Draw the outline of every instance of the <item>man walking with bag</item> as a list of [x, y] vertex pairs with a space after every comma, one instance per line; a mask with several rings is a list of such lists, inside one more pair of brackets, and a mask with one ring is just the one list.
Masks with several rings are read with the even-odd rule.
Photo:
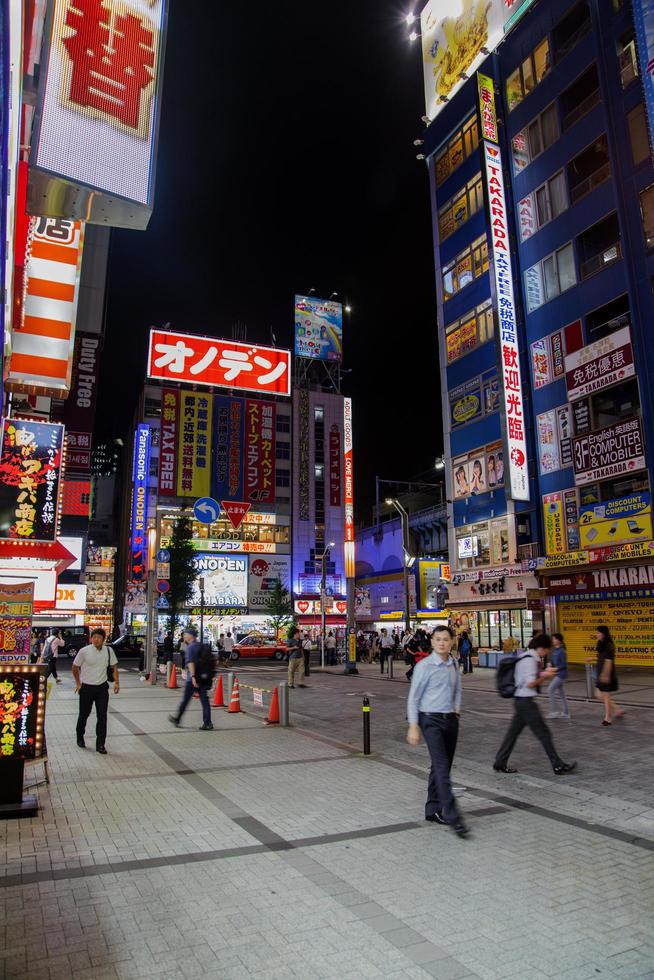
[[109, 678], [112, 674], [114, 694], [118, 694], [120, 689], [117, 659], [114, 650], [105, 646], [106, 633], [103, 629], [97, 628], [91, 632], [91, 644], [80, 649], [73, 662], [72, 669], [79, 698], [79, 712], [77, 724], [77, 746], [85, 749], [84, 730], [94, 704], [96, 711], [96, 751], [101, 754], [108, 754], [105, 746], [107, 727], [107, 717], [109, 698]]
[[198, 693], [202, 707], [203, 721], [200, 730], [209, 731], [213, 730], [210, 704], [208, 695], [213, 679], [215, 668], [214, 658], [209, 645], [198, 642], [198, 629], [193, 626], [189, 626], [184, 629], [184, 641], [187, 645], [185, 657], [186, 657], [187, 680], [183, 695], [175, 715], [170, 715], [169, 720], [178, 728], [183, 715], [194, 694]]

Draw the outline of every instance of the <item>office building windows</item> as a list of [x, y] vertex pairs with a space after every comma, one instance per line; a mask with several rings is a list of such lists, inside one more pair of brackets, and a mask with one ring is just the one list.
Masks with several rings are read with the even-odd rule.
[[640, 204], [644, 235], [647, 248], [652, 248], [654, 245], [654, 183], [640, 193]]
[[489, 265], [487, 240], [485, 235], [482, 235], [444, 267], [442, 272], [443, 290], [443, 299], [447, 300], [488, 270]]
[[617, 45], [617, 54], [622, 88], [625, 89], [638, 77], [638, 62], [633, 31], [630, 31], [618, 40]]
[[552, 30], [552, 43], [554, 54], [554, 61], [558, 64], [579, 42], [591, 30], [592, 24], [590, 11], [587, 0], [583, 0], [572, 7]]
[[278, 468], [276, 472], [276, 487], [281, 488], [290, 487], [290, 471], [282, 470]]
[[641, 101], [627, 116], [632, 154], [634, 164], [637, 165], [650, 158], [649, 140], [644, 106]]
[[506, 93], [509, 112], [513, 110], [542, 80], [550, 69], [550, 56], [549, 41], [546, 37], [509, 77], [506, 83]]
[[478, 173], [449, 201], [439, 210], [439, 229], [440, 241], [444, 240], [452, 234], [483, 206], [483, 190], [481, 173]]
[[290, 443], [278, 441], [276, 444], [276, 460], [290, 460], [291, 456], [290, 448]]
[[532, 312], [544, 304], [577, 283], [573, 244], [569, 243], [556, 251], [525, 271], [525, 287], [528, 312]]
[[494, 330], [494, 321], [491, 301], [489, 299], [458, 319], [446, 326], [446, 338], [447, 360], [450, 364], [492, 338]]
[[566, 168], [570, 193], [571, 204], [575, 204], [601, 184], [611, 177], [611, 168], [606, 133], [601, 136], [569, 162]]
[[440, 186], [478, 147], [479, 139], [477, 116], [476, 111], [449, 140], [446, 145], [436, 157], [435, 164], [436, 185]]
[[512, 140], [512, 154], [514, 174], [519, 174], [530, 163], [556, 141], [559, 135], [559, 126], [556, 105], [552, 104], [531, 122], [526, 128], [514, 136]]

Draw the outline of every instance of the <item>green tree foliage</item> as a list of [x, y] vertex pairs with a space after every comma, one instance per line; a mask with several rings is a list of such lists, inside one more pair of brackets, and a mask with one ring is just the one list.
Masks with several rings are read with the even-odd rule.
[[193, 593], [193, 584], [197, 574], [194, 564], [195, 552], [192, 545], [192, 521], [184, 516], [175, 522], [170, 543], [168, 547], [170, 554], [170, 589], [167, 595], [170, 605], [170, 614], [169, 627], [173, 636], [177, 628], [181, 610], [188, 605]]
[[266, 599], [265, 608], [269, 615], [267, 625], [276, 638], [284, 631], [288, 637], [296, 622], [293, 612], [291, 598], [288, 590], [278, 576], [273, 587]]

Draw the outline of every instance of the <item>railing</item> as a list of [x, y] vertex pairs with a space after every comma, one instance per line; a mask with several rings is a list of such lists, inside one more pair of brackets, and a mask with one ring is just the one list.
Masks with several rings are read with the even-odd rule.
[[572, 126], [602, 100], [599, 87], [592, 92], [570, 111], [563, 119], [563, 129], [566, 130]]
[[591, 29], [591, 20], [589, 16], [565, 41], [562, 45], [556, 48], [554, 63], [558, 64], [576, 45]]
[[582, 280], [587, 278], [595, 274], [608, 265], [612, 264], [622, 258], [621, 245], [620, 239], [618, 241], [594, 256], [581, 263], [580, 268], [580, 276]]
[[611, 166], [609, 161], [595, 171], [589, 176], [573, 187], [570, 192], [571, 203], [575, 204], [598, 186], [607, 180], [611, 174]]

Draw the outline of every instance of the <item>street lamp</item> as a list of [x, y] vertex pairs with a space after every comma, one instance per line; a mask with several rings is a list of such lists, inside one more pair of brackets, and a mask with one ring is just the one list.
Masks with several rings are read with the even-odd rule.
[[403, 545], [403, 569], [405, 602], [406, 622], [406, 629], [410, 633], [411, 625], [411, 616], [409, 580], [409, 570], [413, 565], [415, 561], [415, 557], [411, 555], [410, 550], [409, 525], [409, 514], [400, 502], [395, 498], [386, 498], [386, 504], [393, 507], [398, 511], [401, 521]]
[[326, 620], [326, 565], [330, 555], [330, 550], [335, 547], [335, 543], [331, 541], [319, 557], [321, 562], [321, 667], [324, 671], [325, 665]]

